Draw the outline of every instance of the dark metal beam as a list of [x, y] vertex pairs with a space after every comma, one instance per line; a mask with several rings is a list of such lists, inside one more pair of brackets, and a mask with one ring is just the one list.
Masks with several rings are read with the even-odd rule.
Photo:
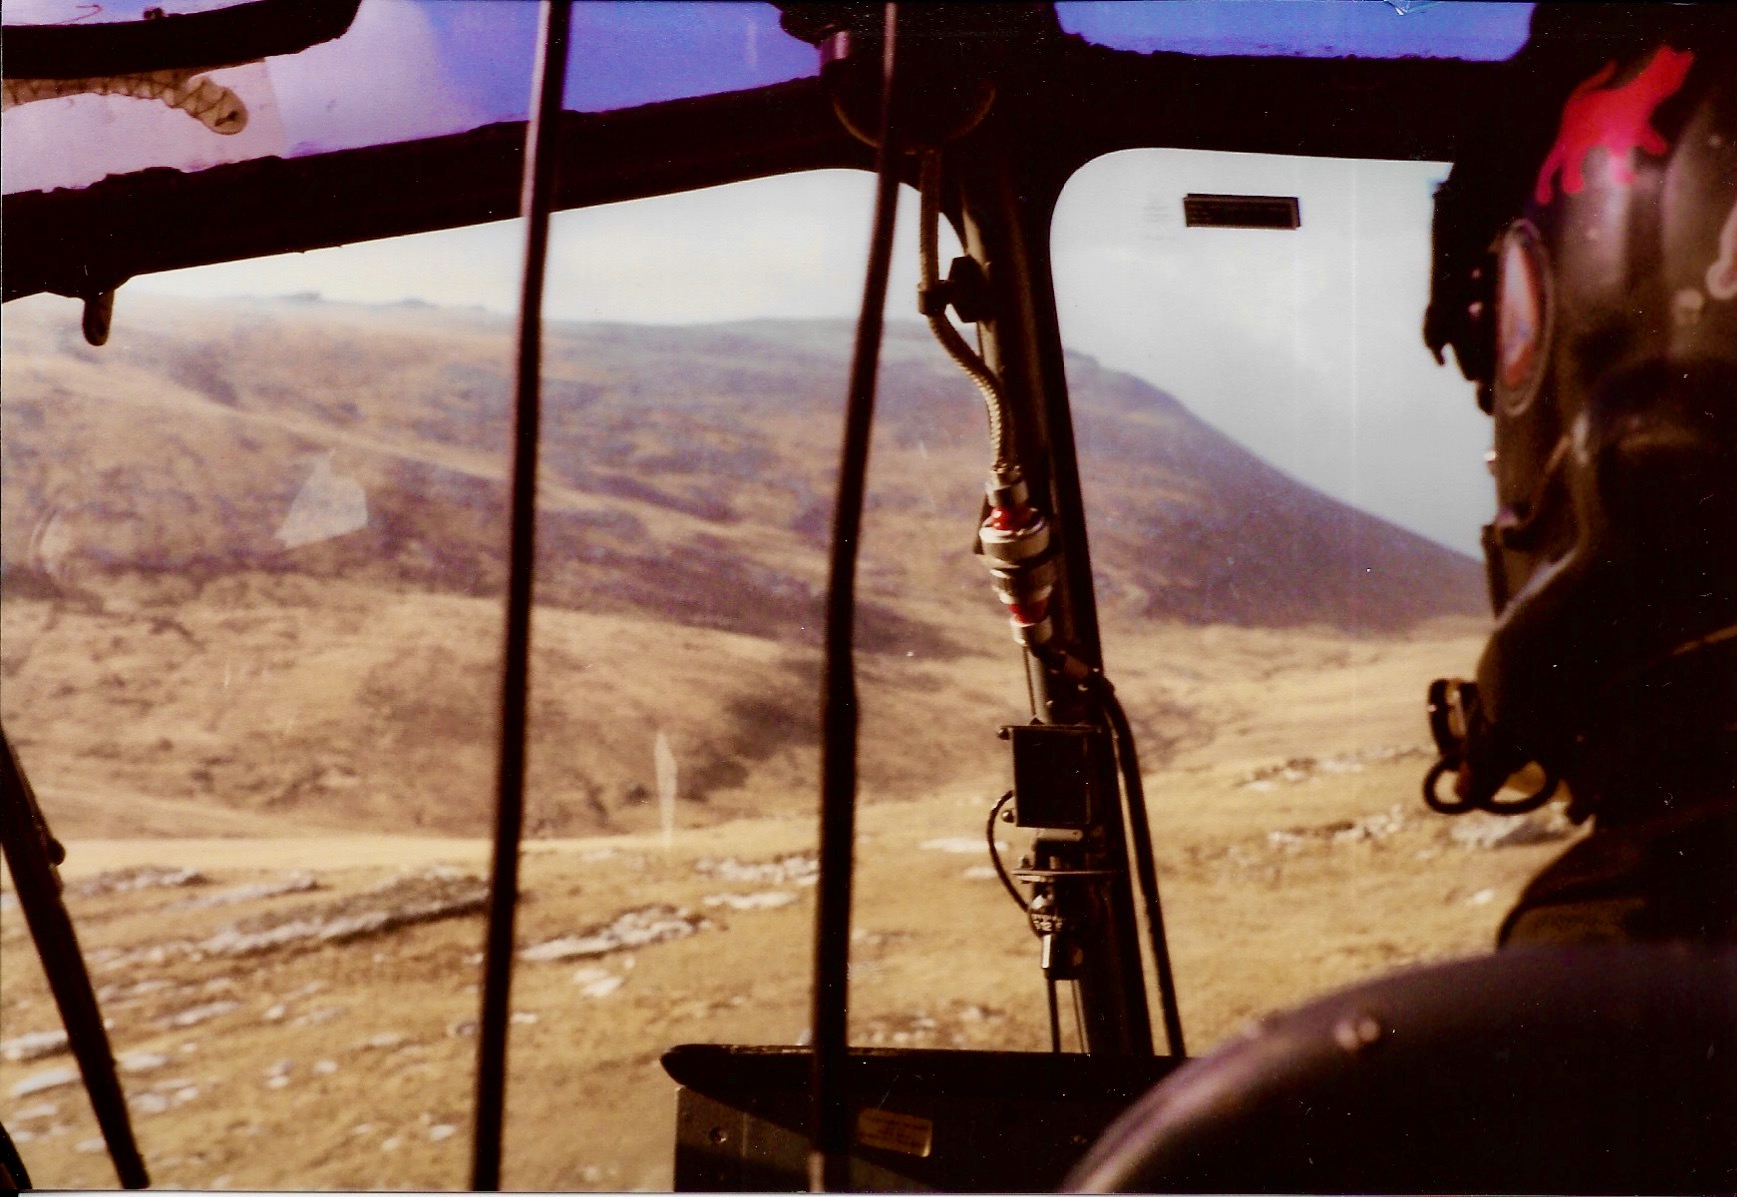
[[[163, 168], [105, 180], [85, 189], [19, 193], [4, 197], [4, 299], [45, 291], [79, 297], [108, 290], [136, 275], [505, 220], [516, 216], [525, 123], [508, 121], [463, 134], [292, 159], [270, 158], [216, 167], [193, 174]], [[607, 114], [562, 113], [553, 137], [561, 161], [585, 163], [585, 169], [564, 171], [554, 202], [555, 209], [577, 208], [803, 170], [869, 166], [869, 151], [840, 128], [819, 80], [802, 80], [744, 92], [675, 101]]]
[[344, 34], [353, 22], [360, 0], [256, 0], [224, 9], [168, 15], [137, 21], [73, 24], [9, 25], [5, 27], [4, 77], [8, 79], [78, 79], [179, 69], [203, 70], [296, 53]]
[[[4, 198], [5, 299], [46, 291], [81, 297], [102, 292], [138, 274], [508, 219], [514, 212], [524, 125], [513, 122], [446, 137], [291, 159], [265, 159], [188, 173], [164, 169], [111, 178], [85, 189], [11, 194]], [[1212, 58], [1113, 51], [1063, 37], [1016, 56], [1000, 86], [999, 111], [1019, 127], [1026, 172], [1060, 182], [1089, 159], [1118, 150], [1151, 146], [1367, 158], [1451, 160], [1456, 151], [1464, 112], [1501, 64], [1451, 61]], [[601, 114], [563, 113], [557, 137], [562, 158], [586, 163], [559, 190], [556, 208], [589, 206], [797, 171], [834, 167], [871, 168], [870, 152], [840, 127], [822, 79], [812, 79]]]
[[149, 1187], [149, 1177], [134, 1135], [108, 1035], [71, 918], [63, 902], [56, 866], [64, 852], [50, 833], [25, 772], [4, 732], [0, 729], [0, 842], [22, 909], [91, 1102], [92, 1108], [122, 1187], [136, 1190]]

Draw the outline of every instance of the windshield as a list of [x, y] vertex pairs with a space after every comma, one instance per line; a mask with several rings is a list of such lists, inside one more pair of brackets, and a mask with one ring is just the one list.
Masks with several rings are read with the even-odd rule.
[[[179, 1187], [453, 1188], [466, 1174], [487, 829], [494, 791], [516, 226], [502, 225], [136, 281], [123, 292], [107, 346], [84, 345], [74, 303], [43, 296], [9, 305], [4, 329], [3, 721], [68, 852], [68, 891], [155, 1182]], [[667, 1189], [671, 1182], [670, 1083], [656, 1061], [675, 1042], [798, 1043], [808, 1025], [820, 616], [839, 422], [873, 181], [836, 171], [559, 215], [553, 224], [524, 886], [514, 998], [506, 1182], [533, 1189]], [[979, 485], [981, 404], [920, 324], [895, 311], [885, 356], [858, 616], [864, 756], [852, 1036], [861, 1045], [1041, 1049], [1048, 1040], [1033, 940], [986, 858], [983, 817], [1007, 778], [996, 726], [1025, 718], [1025, 685], [967, 539]], [[7, 1115], [43, 1184], [103, 1184], [92, 1126], [15, 905], [0, 914]], [[915, 289], [914, 201], [906, 203], [896, 294]]]
[[[1150, 149], [1098, 158], [1072, 177], [1055, 213], [1052, 248], [1106, 659], [1139, 735], [1182, 1006], [1193, 1035], [1218, 1039], [1260, 1012], [1405, 965], [1484, 950], [1522, 884], [1572, 833], [1560, 811], [1543, 811], [1516, 825], [1491, 818], [1446, 824], [1417, 799], [1418, 781], [1433, 755], [1422, 711], [1426, 679], [1470, 672], [1489, 630], [1476, 529], [1489, 518], [1488, 426], [1465, 379], [1433, 362], [1417, 331], [1428, 292], [1431, 197], [1445, 164], [1295, 158]], [[1189, 196], [1253, 196], [1295, 201], [1297, 228], [1207, 227], [1188, 220]]]

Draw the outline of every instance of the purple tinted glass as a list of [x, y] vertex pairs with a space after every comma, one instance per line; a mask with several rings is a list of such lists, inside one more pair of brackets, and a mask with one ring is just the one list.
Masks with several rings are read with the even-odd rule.
[[1476, 0], [1187, 0], [1155, 0], [1145, 3], [1099, 2], [1095, 0], [1065, 0], [1056, 6], [1064, 29], [1109, 48], [1146, 52], [1169, 51], [1200, 55], [1397, 58], [1412, 57], [1502, 60], [1512, 56], [1527, 39], [1532, 3], [1489, 3]]
[[[166, 166], [189, 171], [270, 155], [302, 156], [451, 134], [526, 117], [539, 12], [538, 4], [500, 0], [364, 0], [349, 30], [334, 40], [257, 63], [206, 72], [178, 91], [142, 97], [119, 80], [90, 80], [78, 87], [38, 87], [6, 111], [4, 189], [8, 192], [88, 185], [108, 175]], [[817, 74], [816, 49], [781, 31], [778, 10], [770, 3], [586, 3], [575, 4], [566, 107], [591, 113], [757, 87]], [[39, 0], [21, 0], [6, 11], [13, 23], [137, 19], [150, 4], [136, 0], [69, 9]], [[170, 0], [170, 11], [189, 12], [221, 7], [225, 0]]]

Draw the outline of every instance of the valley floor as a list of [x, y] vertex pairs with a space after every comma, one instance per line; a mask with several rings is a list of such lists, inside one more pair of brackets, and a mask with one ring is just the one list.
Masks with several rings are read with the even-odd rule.
[[[447, 1189], [467, 1183], [486, 844], [479, 840], [357, 836], [75, 842], [65, 869], [70, 904], [109, 1019], [139, 1137], [156, 1185], [195, 1188]], [[813, 821], [785, 816], [677, 832], [534, 842], [527, 850], [514, 998], [505, 1183], [532, 1189], [666, 1189], [671, 1182], [674, 1088], [657, 1061], [676, 1042], [794, 1043], [807, 1025]], [[1562, 847], [1569, 830], [1556, 819], [1448, 821], [1423, 810], [1415, 789], [1427, 761], [1419, 745], [1381, 745], [1350, 753], [1217, 765], [1185, 759], [1148, 780], [1184, 1022], [1198, 1053], [1255, 1017], [1337, 985], [1419, 961], [1482, 951], [1524, 880]], [[955, 793], [870, 807], [862, 813], [852, 974], [852, 1041], [863, 1044], [1042, 1050], [1048, 1038], [1034, 939], [988, 869], [983, 841], [985, 795]], [[0, 923], [3, 1119], [42, 1186], [110, 1186], [114, 1181], [81, 1088], [65, 1079], [71, 1057], [31, 1038], [60, 1026], [11, 894]]]

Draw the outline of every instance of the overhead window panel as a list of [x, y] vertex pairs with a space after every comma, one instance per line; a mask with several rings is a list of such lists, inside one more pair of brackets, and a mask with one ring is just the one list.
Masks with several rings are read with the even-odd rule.
[[[3, 185], [6, 193], [86, 187], [106, 177], [161, 167], [190, 172], [264, 157], [301, 157], [443, 136], [526, 118], [537, 6], [462, 0], [317, 0], [289, 7], [280, 0], [147, 4], [140, 0], [78, 8], [76, 20], [66, 21], [67, 6], [28, 1], [7, 7]], [[777, 8], [764, 3], [670, 4], [584, 4], [576, 7], [566, 107], [577, 112], [601, 112], [780, 83], [817, 73], [815, 49], [781, 31]]]

